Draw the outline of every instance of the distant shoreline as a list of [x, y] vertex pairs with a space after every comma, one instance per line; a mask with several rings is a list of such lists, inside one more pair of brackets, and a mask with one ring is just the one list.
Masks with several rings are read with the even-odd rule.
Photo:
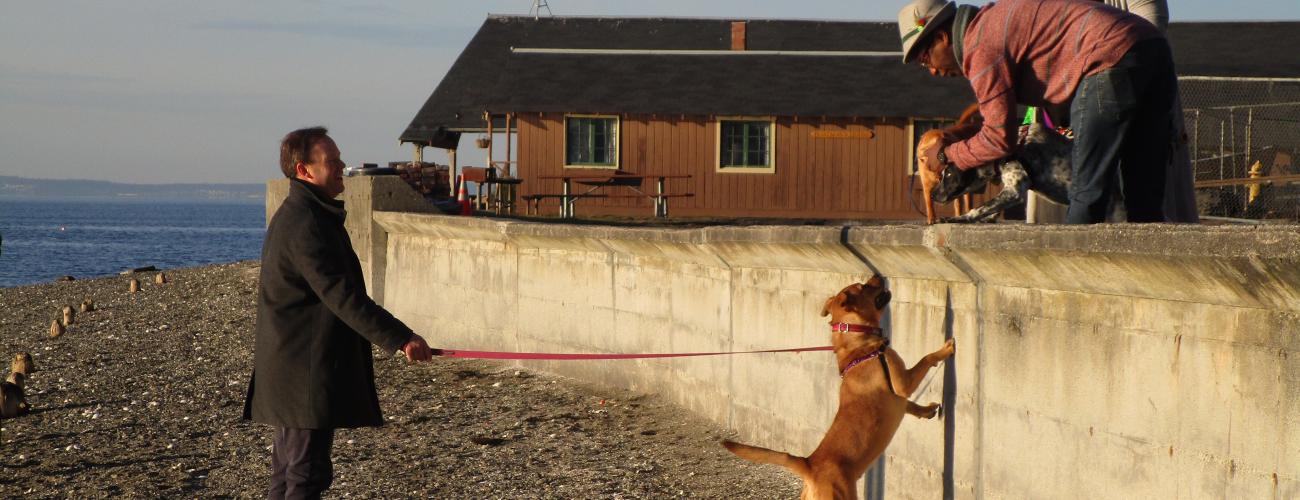
[[68, 195], [18, 195], [0, 194], [0, 202], [49, 202], [72, 203], [135, 203], [216, 204], [236, 204], [259, 205], [265, 203], [265, 197], [231, 198], [202, 198], [135, 196]]
[[261, 203], [265, 201], [265, 184], [214, 184], [192, 183], [156, 184], [131, 184], [105, 181], [40, 179], [11, 176], [0, 176], [0, 200], [58, 200], [62, 201], [85, 200], [102, 201], [136, 200], [152, 202], [166, 201], [189, 202], [220, 202]]

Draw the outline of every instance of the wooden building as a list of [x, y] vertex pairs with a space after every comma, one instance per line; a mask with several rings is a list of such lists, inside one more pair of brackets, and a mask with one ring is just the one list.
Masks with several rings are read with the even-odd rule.
[[[522, 179], [519, 196], [560, 193], [561, 181], [552, 177], [616, 171], [633, 174], [691, 176], [667, 180], [668, 193], [693, 193], [692, 197], [670, 199], [672, 216], [888, 219], [918, 219], [920, 200], [913, 174], [913, 145], [922, 132], [956, 116], [974, 100], [966, 80], [934, 78], [917, 65], [903, 65], [894, 22], [656, 18], [546, 17], [492, 16], [487, 19], [399, 139], [416, 145], [417, 159], [428, 146], [448, 149], [454, 165], [461, 134], [496, 137], [488, 156], [501, 162], [495, 165]], [[651, 215], [653, 201], [645, 198], [579, 199], [575, 208], [579, 215]], [[1219, 25], [1204, 23], [1170, 30], [1192, 40]], [[461, 165], [484, 166], [480, 152], [461, 151]], [[558, 199], [542, 199], [542, 213], [558, 213]], [[1189, 62], [1202, 71], [1210, 69], [1198, 59]]]

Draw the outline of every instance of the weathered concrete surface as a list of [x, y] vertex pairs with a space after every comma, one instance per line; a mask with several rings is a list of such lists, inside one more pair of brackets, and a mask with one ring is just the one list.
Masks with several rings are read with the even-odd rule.
[[[844, 285], [878, 272], [886, 276], [895, 295], [885, 321], [896, 349], [911, 363], [950, 337], [957, 339], [957, 356], [934, 373], [915, 400], [944, 402], [944, 420], [906, 420], [867, 486], [868, 498], [1297, 498], [1300, 490], [1300, 233], [1275, 227], [977, 225], [973, 226], [735, 227], [692, 229], [644, 229], [554, 224], [374, 211], [371, 238], [383, 237], [385, 306], [441, 348], [570, 352], [684, 352], [824, 345], [829, 340], [821, 302]], [[829, 353], [804, 353], [607, 362], [538, 362], [531, 366], [610, 385], [667, 395], [684, 407], [739, 430], [743, 440], [803, 455], [815, 448], [835, 412], [838, 378]]]

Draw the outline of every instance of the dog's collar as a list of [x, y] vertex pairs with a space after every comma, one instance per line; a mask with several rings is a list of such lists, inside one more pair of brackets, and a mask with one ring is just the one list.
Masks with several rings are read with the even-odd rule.
[[[885, 339], [882, 345], [876, 350], [866, 355], [856, 359], [850, 362], [842, 369], [840, 374], [842, 378], [854, 367], [864, 362], [872, 360], [883, 355], [889, 345], [889, 340]], [[888, 374], [888, 369], [886, 368], [886, 374]]]
[[877, 326], [865, 325], [860, 325], [844, 323], [833, 323], [830, 330], [834, 333], [847, 333], [851, 332], [858, 333], [868, 333], [883, 336], [883, 330]]

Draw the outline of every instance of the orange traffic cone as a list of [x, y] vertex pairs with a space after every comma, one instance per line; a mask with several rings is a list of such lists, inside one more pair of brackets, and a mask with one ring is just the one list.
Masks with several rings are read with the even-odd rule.
[[473, 215], [473, 208], [468, 198], [467, 189], [464, 180], [462, 176], [457, 176], [457, 178], [459, 185], [457, 200], [461, 208], [460, 215]]

